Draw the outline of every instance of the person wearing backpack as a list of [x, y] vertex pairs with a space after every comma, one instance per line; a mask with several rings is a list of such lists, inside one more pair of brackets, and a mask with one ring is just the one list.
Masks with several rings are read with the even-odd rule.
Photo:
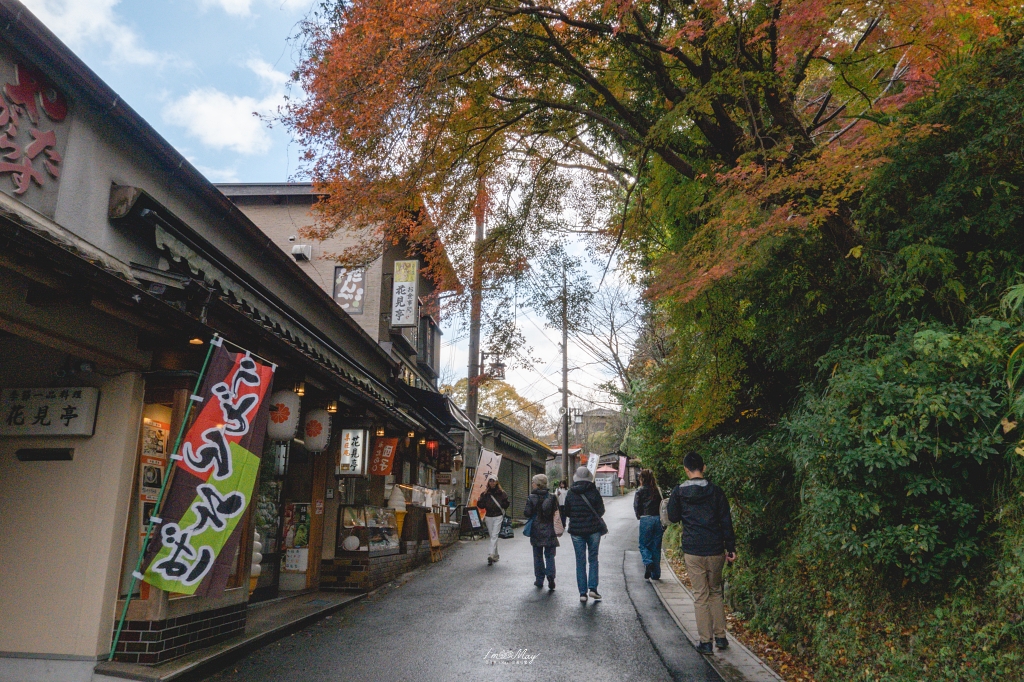
[[498, 481], [497, 477], [492, 475], [488, 480], [486, 489], [482, 492], [477, 502], [477, 507], [485, 516], [484, 521], [488, 530], [490, 543], [487, 564], [491, 565], [499, 560], [497, 548], [497, 543], [503, 520], [504, 512], [510, 505], [510, 500]]
[[605, 512], [603, 501], [594, 483], [594, 477], [587, 467], [581, 465], [572, 477], [574, 482], [566, 496], [565, 504], [567, 517], [569, 521], [568, 530], [573, 542], [575, 552], [577, 581], [581, 603], [587, 603], [588, 597], [600, 601], [601, 595], [597, 592], [598, 582], [598, 554], [601, 536], [608, 532], [607, 526], [602, 517]]
[[688, 479], [675, 487], [669, 498], [667, 512], [670, 523], [682, 522], [682, 547], [686, 569], [694, 590], [695, 612], [700, 642], [697, 650], [704, 655], [714, 654], [714, 645], [723, 650], [728, 647], [723, 596], [723, 572], [725, 564], [736, 560], [735, 539], [729, 505], [723, 491], [704, 477], [705, 464], [700, 454], [691, 451], [682, 462]]
[[554, 517], [558, 512], [557, 498], [547, 491], [548, 482], [547, 475], [538, 474], [532, 477], [533, 490], [528, 497], [524, 510], [524, 517], [531, 519], [529, 535], [534, 557], [535, 586], [542, 589], [546, 576], [549, 590], [555, 590], [555, 559], [556, 549], [560, 544], [557, 536]]
[[660, 580], [661, 570], [660, 564], [662, 547], [662, 538], [664, 530], [660, 515], [662, 495], [651, 469], [643, 469], [640, 473], [640, 486], [634, 495], [634, 511], [639, 523], [639, 548], [642, 560], [645, 566], [645, 579]]

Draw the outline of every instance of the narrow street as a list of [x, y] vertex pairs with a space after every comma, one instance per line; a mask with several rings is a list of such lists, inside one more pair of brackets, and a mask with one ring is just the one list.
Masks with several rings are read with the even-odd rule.
[[[405, 585], [386, 589], [357, 606], [255, 652], [208, 679], [220, 682], [285, 682], [426, 680], [424, 681], [514, 679], [660, 682], [675, 679], [710, 681], [720, 679], [692, 648], [672, 652], [673, 659], [684, 661], [673, 678], [643, 629], [623, 578], [623, 551], [636, 549], [636, 523], [632, 510], [632, 495], [606, 500], [609, 534], [602, 540], [599, 590], [604, 600], [581, 605], [575, 585], [575, 561], [570, 537], [564, 535], [557, 556], [556, 591], [534, 588], [530, 541], [517, 529], [515, 540], [499, 541], [500, 563], [487, 567], [485, 541], [461, 543], [440, 563], [420, 569]], [[529, 664], [488, 663], [485, 656], [506, 650], [523, 651], [536, 658]]]

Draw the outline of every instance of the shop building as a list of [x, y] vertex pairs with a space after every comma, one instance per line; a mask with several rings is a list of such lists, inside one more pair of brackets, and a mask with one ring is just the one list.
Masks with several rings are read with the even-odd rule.
[[[131, 597], [116, 660], [154, 665], [241, 634], [250, 600], [332, 586], [325, 572], [349, 537], [357, 536], [356, 552], [424, 561], [428, 514], [443, 514], [439, 495], [428, 488], [459, 454], [459, 418], [446, 404], [420, 399], [401, 362], [219, 190], [207, 180], [15, 0], [0, 0], [0, 114], [5, 160], [0, 166], [0, 529], [0, 681], [85, 682], [111, 647], [115, 621]], [[241, 520], [227, 589], [214, 594], [176, 595], [142, 584], [127, 594], [147, 519], [153, 514], [154, 491], [170, 470], [171, 442], [184, 418], [209, 340], [216, 337], [276, 364], [272, 401], [289, 408], [265, 442], [255, 496]], [[388, 477], [369, 473], [383, 442], [392, 443], [393, 486], [403, 499], [388, 494]], [[253, 575], [252, 549], [257, 532], [264, 549], [258, 577]], [[407, 516], [400, 536], [394, 510], [405, 503]]]
[[[318, 198], [311, 183], [261, 183], [253, 184], [221, 184], [217, 187], [288, 256], [389, 355], [398, 367], [393, 385], [404, 414], [417, 424], [415, 430], [382, 431], [381, 436], [396, 440], [396, 453], [386, 476], [371, 473], [366, 491], [340, 480], [337, 495], [326, 502], [327, 522], [321, 556], [321, 589], [374, 589], [429, 556], [427, 514], [433, 511], [445, 543], [455, 540], [458, 517], [447, 505], [448, 498], [461, 499], [458, 472], [465, 434], [479, 443], [481, 436], [461, 410], [437, 390], [441, 341], [437, 299], [458, 284], [450, 263], [445, 262], [435, 280], [424, 276], [422, 255], [407, 244], [389, 244], [359, 266], [340, 266], [337, 258], [355, 247], [366, 252], [365, 241], [372, 238], [371, 232], [342, 230], [324, 240], [310, 239], [307, 230], [314, 226], [313, 204]], [[406, 498], [406, 512], [402, 516], [401, 545], [363, 541], [369, 516], [384, 514], [378, 523], [391, 523], [388, 508], [397, 488]], [[397, 309], [401, 286], [416, 300], [412, 315]]]

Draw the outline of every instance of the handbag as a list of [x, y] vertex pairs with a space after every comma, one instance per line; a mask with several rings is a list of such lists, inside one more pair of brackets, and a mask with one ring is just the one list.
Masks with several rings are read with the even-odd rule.
[[498, 536], [501, 539], [512, 539], [515, 537], [512, 525], [511, 518], [507, 516], [503, 516], [501, 527]]
[[660, 521], [663, 528], [667, 528], [670, 524], [670, 521], [668, 517], [668, 508], [669, 498], [664, 498], [660, 504], [659, 511]]
[[562, 521], [560, 511], [556, 502], [552, 520], [556, 537], [561, 537], [564, 532], [564, 525]]
[[532, 528], [534, 517], [530, 517], [524, 525], [522, 533], [526, 537], [531, 537], [532, 532]]
[[598, 515], [596, 511], [584, 494], [578, 494], [598, 520], [599, 524], [599, 532], [601, 536], [606, 535], [609, 531], [606, 523], [602, 517]]

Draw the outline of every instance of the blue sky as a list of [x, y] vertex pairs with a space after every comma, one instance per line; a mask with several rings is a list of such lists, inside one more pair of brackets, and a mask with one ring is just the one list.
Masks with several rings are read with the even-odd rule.
[[24, 4], [122, 97], [211, 180], [217, 182], [250, 182], [295, 180], [299, 151], [287, 132], [278, 126], [270, 129], [251, 112], [272, 113], [287, 95], [302, 96], [294, 87], [289, 92], [288, 75], [297, 63], [298, 49], [294, 40], [300, 23], [317, 4], [317, 0], [22, 0]]

